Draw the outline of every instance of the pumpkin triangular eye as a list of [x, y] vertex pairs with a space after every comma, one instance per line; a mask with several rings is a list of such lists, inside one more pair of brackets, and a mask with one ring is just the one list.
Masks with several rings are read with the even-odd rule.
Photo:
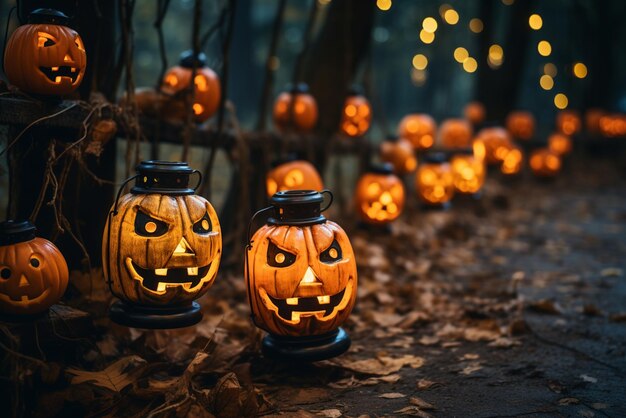
[[320, 261], [328, 264], [336, 262], [342, 259], [342, 251], [340, 246], [336, 239], [335, 239], [327, 249], [320, 253]]
[[168, 224], [160, 220], [154, 218], [148, 215], [140, 210], [137, 210], [134, 226], [137, 234], [144, 237], [155, 237], [160, 236], [164, 234], [168, 231]]
[[273, 267], [286, 267], [294, 263], [296, 259], [296, 255], [281, 248], [274, 244], [273, 242], [269, 241], [268, 245], [267, 258], [267, 264]]
[[47, 47], [54, 46], [56, 43], [55, 39], [51, 35], [44, 32], [39, 32], [38, 35], [38, 47]]

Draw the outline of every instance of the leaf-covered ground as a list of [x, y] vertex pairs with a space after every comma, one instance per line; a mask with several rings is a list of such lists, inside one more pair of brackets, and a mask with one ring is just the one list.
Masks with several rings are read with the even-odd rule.
[[269, 362], [258, 353], [263, 334], [251, 325], [241, 272], [221, 272], [215, 285], [201, 301], [206, 316], [199, 325], [182, 330], [154, 331], [130, 329], [113, 324], [105, 316], [110, 297], [100, 273], [74, 274], [67, 304], [92, 314], [77, 327], [60, 319], [62, 307], [51, 310], [51, 335], [26, 341], [14, 327], [3, 325], [3, 409], [19, 416], [148, 416], [157, 417], [318, 416], [327, 417], [354, 416], [480, 416], [626, 416], [626, 282], [626, 181], [615, 159], [595, 157], [569, 161], [563, 174], [555, 181], [543, 182], [527, 178], [513, 183], [490, 178], [481, 202], [459, 202], [448, 212], [425, 211], [410, 203], [405, 216], [389, 236], [356, 229], [350, 220], [343, 221], [356, 251], [359, 270], [359, 295], [357, 305], [346, 327], [354, 343], [347, 354], [331, 360], [304, 366]]

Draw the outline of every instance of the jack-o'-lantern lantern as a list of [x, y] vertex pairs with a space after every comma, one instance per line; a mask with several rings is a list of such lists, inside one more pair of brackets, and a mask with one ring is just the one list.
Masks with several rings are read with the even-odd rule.
[[569, 136], [571, 136], [577, 133], [581, 130], [582, 124], [580, 116], [578, 112], [571, 110], [562, 110], [557, 114], [556, 119], [556, 125], [557, 131]]
[[455, 191], [464, 194], [475, 194], [479, 193], [485, 181], [486, 173], [484, 162], [475, 156], [472, 148], [464, 149], [455, 150], [451, 158], [450, 164], [451, 166]]
[[274, 123], [279, 130], [283, 130], [294, 129], [299, 132], [309, 132], [315, 127], [318, 117], [318, 111], [317, 104], [314, 97], [308, 93], [308, 86], [304, 83], [298, 83], [294, 88], [289, 88], [284, 92], [279, 95], [274, 104], [273, 115]]
[[495, 165], [500, 164], [506, 154], [513, 145], [509, 133], [504, 129], [500, 127], [488, 127], [490, 128], [485, 128], [478, 132], [474, 142], [474, 148], [476, 151], [476, 147], [484, 147], [485, 162], [489, 165]]
[[534, 136], [535, 126], [535, 119], [531, 112], [525, 111], [513, 111], [506, 117], [506, 128], [508, 131], [514, 138], [524, 140], [530, 140]]
[[368, 100], [356, 90], [352, 89], [345, 101], [342, 112], [342, 118], [340, 124], [340, 132], [349, 137], [359, 137], [364, 135], [369, 130], [372, 116], [371, 106]]
[[538, 177], [553, 177], [558, 174], [561, 168], [561, 160], [559, 156], [546, 148], [541, 148], [532, 152], [529, 161], [531, 169], [534, 175]]
[[404, 139], [396, 136], [389, 136], [380, 144], [380, 157], [382, 161], [392, 164], [396, 174], [401, 175], [413, 172], [417, 167], [417, 160], [411, 143]]
[[145, 161], [137, 166], [135, 185], [129, 193], [117, 199], [109, 215], [103, 236], [102, 254], [104, 273], [112, 293], [122, 300], [111, 308], [110, 315], [114, 321], [127, 325], [151, 328], [170, 328], [190, 325], [200, 320], [199, 305], [192, 301], [203, 295], [213, 283], [219, 267], [222, 248], [220, 224], [216, 212], [207, 200], [194, 194], [194, 189], [188, 187], [190, 175], [197, 172], [183, 162]]
[[421, 200], [427, 205], [432, 206], [447, 207], [454, 194], [454, 181], [451, 167], [447, 160], [447, 156], [443, 153], [439, 152], [432, 152], [425, 155], [418, 168], [415, 179], [416, 191]]
[[600, 120], [606, 113], [604, 110], [596, 108], [591, 108], [586, 111], [585, 116], [585, 125], [587, 133], [591, 135], [600, 135]]
[[471, 146], [472, 140], [472, 127], [466, 120], [460, 119], [448, 119], [441, 124], [439, 131], [442, 146], [446, 148], [465, 148]]
[[609, 137], [618, 137], [626, 135], [626, 115], [617, 113], [612, 113], [610, 114], [606, 114], [601, 117], [599, 122], [600, 132], [602, 136]]
[[401, 180], [393, 174], [392, 166], [389, 164], [382, 164], [384, 165], [372, 166], [369, 171], [363, 174], [360, 178], [356, 186], [354, 202], [357, 213], [363, 222], [374, 225], [386, 225], [398, 218], [403, 211], [405, 200], [405, 194], [403, 185]]
[[303, 160], [293, 160], [277, 163], [273, 169], [268, 172], [266, 179], [267, 196], [270, 197], [279, 191], [294, 190], [312, 190], [321, 191], [324, 187], [321, 177], [316, 168], [310, 162]]
[[[312, 361], [340, 354], [349, 348], [350, 340], [340, 326], [348, 317], [354, 305], [357, 292], [357, 272], [354, 254], [349, 239], [342, 228], [322, 215], [323, 194], [315, 191], [297, 190], [276, 193], [270, 200], [272, 212], [265, 225], [254, 234], [247, 247], [245, 277], [254, 324], [269, 332], [263, 343], [263, 350], [266, 355], [283, 358], [296, 357]], [[301, 349], [306, 346], [305, 354]]]
[[524, 155], [522, 151], [519, 147], [513, 145], [503, 153], [503, 157], [500, 168], [501, 173], [507, 176], [512, 176], [516, 175], [520, 173], [523, 166], [524, 159]]
[[13, 33], [7, 43], [4, 56], [4, 67], [6, 75], [10, 83], [27, 93], [63, 96], [74, 92], [80, 85], [84, 76], [87, 62], [85, 48], [82, 40], [78, 33], [66, 26], [69, 17], [58, 11], [49, 9], [36, 9], [29, 15], [28, 23], [17, 28]]
[[568, 154], [572, 151], [572, 141], [570, 137], [566, 135], [561, 133], [556, 132], [549, 136], [548, 141], [548, 147], [552, 152], [561, 157], [562, 156]]
[[482, 124], [485, 119], [486, 111], [484, 105], [479, 102], [475, 101], [467, 104], [465, 107], [463, 112], [465, 119], [469, 121], [472, 125], [476, 126]]
[[[186, 51], [181, 54], [179, 64], [169, 69], [164, 76], [161, 85], [161, 91], [165, 94], [173, 97], [169, 100], [165, 101], [162, 111], [164, 117], [175, 120], [184, 120], [187, 113], [187, 106], [192, 105], [194, 120], [198, 123], [204, 122], [214, 114], [218, 108], [221, 96], [221, 89], [219, 79], [215, 72], [206, 65], [206, 56], [203, 52], [194, 57], [193, 51]], [[194, 79], [193, 103], [186, 103], [191, 100], [190, 85], [194, 63], [196, 67]]]
[[425, 150], [431, 148], [434, 144], [437, 126], [433, 118], [426, 114], [408, 114], [400, 121], [398, 129], [398, 135], [402, 138], [407, 139], [412, 145], [415, 150]]
[[35, 227], [29, 222], [6, 221], [0, 224], [0, 312], [12, 315], [31, 315], [40, 313], [45, 311], [59, 300], [66, 290], [69, 275], [67, 265], [63, 256], [56, 246], [49, 241], [35, 236]]

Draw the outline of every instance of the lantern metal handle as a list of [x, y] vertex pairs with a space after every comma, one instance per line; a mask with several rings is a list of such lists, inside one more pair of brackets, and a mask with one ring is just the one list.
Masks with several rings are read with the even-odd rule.
[[203, 177], [200, 171], [195, 169], [194, 169], [190, 175], [196, 173], [198, 174], [198, 181], [196, 185], [193, 189], [195, 191], [199, 188], [202, 182]]
[[325, 189], [320, 192], [321, 195], [327, 194], [330, 198], [330, 199], [327, 205], [319, 210], [321, 211], [319, 212], [323, 212], [325, 211], [332, 205], [334, 198], [333, 194], [329, 189]]
[[263, 213], [268, 211], [274, 209], [274, 206], [270, 206], [265, 208], [264, 208], [257, 211], [251, 218], [249, 222], [247, 233], [246, 248], [249, 249], [251, 248], [252, 240], [251, 242], [252, 229], [255, 219]]
[[121, 185], [117, 192], [114, 207], [112, 212], [112, 215], [117, 215], [117, 212], [118, 202], [121, 194], [126, 185], [131, 181], [139, 177], [139, 173], [125, 180]]

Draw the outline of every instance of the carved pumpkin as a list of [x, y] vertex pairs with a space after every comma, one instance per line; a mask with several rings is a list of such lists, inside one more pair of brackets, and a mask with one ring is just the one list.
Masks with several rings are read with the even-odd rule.
[[67, 265], [63, 256], [56, 246], [46, 239], [35, 237], [35, 227], [28, 222], [21, 222], [7, 221], [0, 224], [0, 312], [15, 315], [25, 315], [41, 313], [60, 300], [67, 287], [69, 274]]
[[7, 43], [4, 56], [4, 67], [6, 75], [10, 83], [27, 93], [64, 96], [74, 92], [80, 85], [84, 76], [87, 61], [85, 49], [82, 39], [77, 32], [64, 25], [68, 19], [63, 13], [50, 9], [37, 9], [29, 15], [28, 23], [17, 28], [13, 33]]
[[556, 125], [557, 131], [569, 136], [573, 135], [577, 133], [581, 130], [582, 123], [578, 112], [570, 110], [562, 110], [557, 114], [556, 119]]
[[337, 329], [348, 317], [354, 305], [357, 292], [357, 272], [354, 254], [349, 240], [344, 230], [334, 222], [327, 220], [320, 213], [319, 205], [323, 199], [318, 191], [282, 191], [273, 196], [274, 215], [254, 235], [248, 248], [245, 276], [254, 324], [274, 335], [285, 336], [310, 336], [330, 333]]
[[433, 118], [426, 114], [408, 114], [400, 122], [398, 129], [398, 135], [402, 138], [409, 140], [415, 150], [425, 150], [431, 148], [434, 144], [435, 136], [437, 127]]
[[421, 200], [428, 205], [440, 206], [448, 203], [452, 198], [454, 194], [454, 183], [452, 171], [450, 164], [446, 160], [446, 156], [442, 153], [429, 153], [424, 158], [417, 171], [415, 181], [417, 193]]
[[480, 191], [485, 181], [486, 173], [484, 162], [480, 159], [474, 156], [472, 148], [468, 149], [455, 151], [451, 159], [450, 165], [452, 170], [454, 187], [457, 192], [467, 194], [475, 194]]
[[508, 131], [514, 138], [524, 140], [530, 140], [534, 136], [535, 124], [535, 119], [531, 112], [525, 111], [513, 111], [506, 117], [506, 128]]
[[192, 108], [194, 119], [197, 123], [204, 122], [214, 114], [219, 106], [221, 95], [221, 89], [219, 79], [215, 72], [206, 65], [206, 55], [202, 52], [194, 59], [193, 51], [186, 51], [181, 54], [179, 65], [169, 68], [162, 81], [161, 91], [172, 98], [164, 102], [162, 115], [168, 119], [179, 120], [185, 120], [188, 104], [185, 96], [191, 83], [192, 71], [195, 60], [196, 68], [194, 80], [194, 87]]
[[471, 146], [472, 140], [472, 127], [466, 120], [460, 119], [448, 119], [441, 124], [439, 131], [439, 133], [443, 147], [448, 148], [465, 148]]
[[392, 136], [383, 141], [380, 147], [380, 157], [382, 161], [392, 164], [396, 174], [401, 175], [413, 172], [417, 167], [417, 161], [411, 143], [404, 139]]
[[267, 196], [270, 197], [279, 191], [294, 190], [312, 190], [321, 191], [324, 187], [323, 182], [320, 175], [316, 169], [310, 162], [303, 160], [295, 160], [280, 164], [268, 172], [266, 179]]
[[554, 153], [559, 156], [562, 156], [568, 154], [572, 151], [572, 141], [570, 137], [564, 134], [560, 133], [554, 133], [548, 137], [548, 148]]
[[312, 95], [308, 93], [308, 86], [304, 83], [300, 83], [296, 87], [287, 89], [288, 91], [281, 93], [276, 100], [274, 105], [273, 114], [274, 123], [279, 130], [295, 129], [300, 132], [309, 132], [315, 127], [318, 117], [318, 110], [316, 100]]
[[405, 194], [403, 185], [401, 180], [393, 174], [391, 166], [388, 164], [372, 167], [369, 172], [362, 175], [357, 184], [355, 192], [355, 208], [360, 218], [366, 223], [376, 225], [384, 225], [393, 221], [399, 217], [404, 207], [405, 199]]
[[524, 155], [522, 151], [518, 146], [512, 145], [504, 154], [500, 168], [501, 173], [505, 175], [512, 176], [518, 174], [521, 170], [523, 166], [524, 159]]
[[474, 126], [480, 125], [485, 120], [486, 112], [484, 105], [479, 102], [475, 101], [467, 104], [464, 109], [463, 113], [465, 118]]
[[553, 177], [561, 170], [561, 161], [560, 157], [548, 149], [543, 148], [532, 151], [529, 162], [531, 169], [534, 175], [540, 177]]
[[351, 91], [348, 97], [346, 98], [342, 112], [342, 118], [340, 124], [340, 132], [349, 137], [359, 137], [364, 135], [369, 130], [372, 116], [371, 106], [368, 100], [362, 95], [355, 91]]
[[484, 147], [485, 162], [489, 165], [493, 165], [500, 164], [505, 157], [506, 154], [513, 145], [509, 133], [501, 127], [492, 127], [488, 128], [485, 128], [479, 131], [475, 139], [475, 143], [478, 143], [474, 146], [475, 150], [481, 143]]
[[194, 190], [187, 187], [190, 174], [194, 172], [184, 163], [156, 161], [144, 161], [136, 168], [139, 175], [131, 192], [121, 197], [111, 211], [103, 236], [103, 262], [104, 272], [113, 294], [124, 301], [140, 305], [174, 305], [188, 303], [204, 294], [213, 283], [219, 267], [222, 248], [220, 224], [216, 212], [206, 199], [193, 194]]

